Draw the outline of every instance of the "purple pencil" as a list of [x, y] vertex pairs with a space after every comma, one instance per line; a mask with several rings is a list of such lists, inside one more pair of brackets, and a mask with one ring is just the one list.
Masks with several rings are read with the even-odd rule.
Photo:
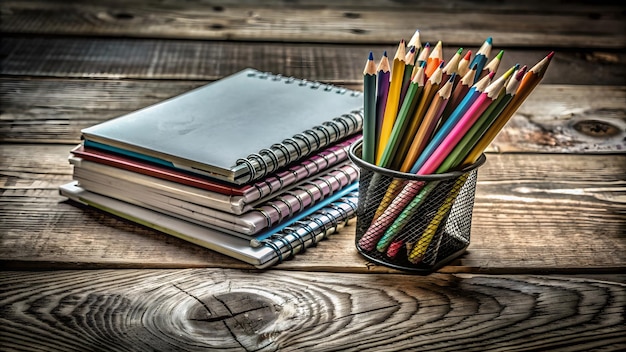
[[385, 51], [377, 67], [377, 82], [376, 105], [376, 122], [375, 145], [377, 146], [380, 139], [380, 134], [382, 127], [383, 120], [390, 83], [390, 65], [387, 52]]

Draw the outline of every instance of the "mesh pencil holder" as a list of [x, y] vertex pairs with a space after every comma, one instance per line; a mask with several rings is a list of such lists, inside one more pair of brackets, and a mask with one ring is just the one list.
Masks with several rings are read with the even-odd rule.
[[357, 141], [350, 148], [349, 157], [360, 169], [358, 208], [357, 212], [356, 247], [360, 254], [373, 262], [403, 270], [428, 273], [436, 270], [464, 253], [470, 242], [470, 232], [478, 168], [486, 161], [484, 154], [472, 165], [461, 170], [443, 174], [423, 175], [404, 173], [379, 167], [361, 160], [362, 141]]

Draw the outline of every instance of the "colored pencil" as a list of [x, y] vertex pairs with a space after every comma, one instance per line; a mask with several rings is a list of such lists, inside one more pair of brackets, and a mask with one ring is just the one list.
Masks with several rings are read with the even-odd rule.
[[453, 74], [448, 80], [439, 90], [436, 94], [424, 116], [424, 117], [406, 154], [403, 158], [404, 160], [401, 166], [401, 170], [409, 170], [416, 160], [430, 139], [439, 119], [449, 100], [452, 89], [454, 78]]
[[376, 139], [376, 76], [377, 72], [372, 51], [370, 53], [363, 72], [364, 78], [364, 109], [363, 132], [363, 138], [362, 159], [369, 163], [374, 163], [375, 159]]
[[[434, 173], [452, 150], [482, 114], [498, 97], [507, 80], [513, 72], [513, 68], [494, 81], [480, 94], [454, 126], [445, 136], [441, 142], [431, 154], [421, 167], [427, 170], [432, 170]], [[489, 76], [492, 76], [496, 73], [492, 72]]]
[[[420, 174], [429, 174], [434, 173], [441, 164], [445, 158], [476, 120], [499, 95], [506, 81], [513, 71], [509, 70], [503, 75], [492, 83], [477, 97], [458, 122], [445, 137], [429, 158], [424, 162], [419, 171]], [[398, 232], [402, 230], [417, 209], [416, 205], [410, 207], [412, 200], [411, 200], [389, 227], [383, 237], [393, 238]], [[418, 198], [425, 191], [427, 186], [418, 193]], [[492, 72], [491, 76], [495, 75]]]
[[420, 262], [425, 254], [428, 247], [439, 227], [443, 219], [446, 218], [469, 175], [469, 172], [459, 177], [455, 182], [451, 190], [446, 197], [442, 205], [438, 209], [436, 213], [419, 239], [411, 251], [408, 256], [408, 260], [412, 263], [416, 264]]
[[407, 130], [407, 127], [421, 97], [422, 92], [425, 84], [424, 75], [424, 70], [423, 65], [410, 83], [406, 96], [398, 114], [387, 144], [384, 151], [378, 166], [386, 168], [390, 168], [393, 158], [397, 153], [398, 147]]
[[405, 98], [407, 91], [412, 80], [412, 74], [414, 66], [415, 61], [416, 51], [415, 47], [410, 47], [410, 48], [405, 57], [405, 67], [402, 86], [399, 103], [399, 108], [401, 108]]
[[468, 51], [459, 62], [457, 70], [458, 75], [459, 79], [464, 77], [466, 75], [470, 68], [470, 64], [471, 60], [472, 52], [473, 51], [469, 50]]
[[428, 79], [441, 64], [444, 60], [443, 55], [443, 51], [442, 42], [438, 41], [434, 48], [431, 51], [426, 61], [427, 65], [425, 71], [426, 76]]
[[390, 80], [390, 66], [386, 50], [383, 54], [377, 67], [377, 83], [376, 106], [376, 117], [375, 148], [377, 147], [380, 139], [380, 136], [386, 103], [388, 95]]
[[527, 66], [523, 66], [521, 69], [516, 65], [513, 73], [498, 98], [483, 114], [462, 139], [439, 167], [436, 173], [442, 173], [459, 167], [468, 154], [485, 132], [510, 101], [515, 94], [521, 80], [527, 69]]
[[416, 49], [416, 54], [421, 48], [420, 33], [419, 29], [417, 30], [416, 30], [411, 38], [407, 44], [407, 47], [415, 47]]
[[[422, 166], [449, 133], [463, 116], [467, 110], [471, 107], [474, 102], [488, 86], [493, 76], [493, 73], [478, 82], [472, 86], [464, 98], [455, 109], [450, 116], [437, 131], [434, 136], [429, 142], [424, 149], [417, 160], [410, 169], [409, 173], [417, 173], [419, 169], [423, 171]], [[434, 172], [436, 170], [433, 169], [421, 174], [426, 174]]]
[[[398, 169], [403, 162], [416, 133], [429, 106], [440, 86], [442, 74], [440, 66], [430, 78], [425, 83], [419, 102], [402, 138], [400, 142], [391, 165], [394, 169]], [[401, 172], [404, 169], [400, 169]]]
[[454, 87], [449, 102], [444, 110], [439, 124], [436, 129], [437, 131], [450, 116], [455, 109], [465, 97], [474, 83], [473, 81], [474, 77], [475, 69], [475, 65], [474, 68], [468, 70], [465, 74], [460, 80]]
[[480, 75], [479, 74], [479, 79], [481, 79], [485, 76], [492, 72], [497, 72], [498, 69], [502, 59], [503, 53], [504, 55], [504, 50], [501, 50], [494, 58], [485, 65]]
[[447, 82], [450, 76], [454, 75], [457, 77], [453, 83], [453, 87], [460, 78], [458, 71], [458, 66], [461, 59], [462, 55], [463, 48], [459, 48], [452, 57], [449, 61], [448, 60], [442, 70], [442, 82]]
[[427, 63], [427, 60], [430, 54], [431, 48], [430, 42], [426, 42], [424, 46], [419, 53], [415, 63], [416, 67], [422, 63]]
[[481, 46], [474, 57], [470, 64], [470, 68], [471, 67], [476, 64], [476, 71], [474, 79], [474, 83], [478, 81], [481, 73], [490, 55], [493, 43], [492, 42], [492, 37], [488, 37]]
[[[376, 249], [380, 252], [387, 251], [387, 256], [393, 258], [397, 253], [397, 251], [401, 246], [396, 245], [391, 248], [389, 247], [393, 240], [401, 233], [401, 229], [407, 224], [410, 219], [405, 215], [401, 214], [386, 230], [376, 245]], [[416, 197], [412, 199], [405, 209], [417, 209], [427, 198], [430, 193], [438, 184], [438, 182], [429, 182]]]
[[380, 137], [376, 153], [376, 165], [381, 160], [382, 154], [390, 136], [399, 109], [398, 104], [400, 100], [400, 95], [405, 66], [406, 66], [404, 61], [406, 53], [405, 43], [403, 39], [399, 43], [393, 62], [391, 70], [391, 78], [387, 101], [386, 103]]
[[462, 164], [473, 164], [480, 156], [508, 121], [543, 78], [548, 67], [554, 55], [554, 51], [552, 51], [528, 71], [526, 73], [520, 83], [515, 95], [499, 116], [495, 120], [472, 149]]

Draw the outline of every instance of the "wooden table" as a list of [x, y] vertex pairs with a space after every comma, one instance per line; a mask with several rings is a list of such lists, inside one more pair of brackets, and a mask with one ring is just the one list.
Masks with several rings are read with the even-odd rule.
[[[106, 2], [4, 0], [0, 6], [2, 37], [0, 53], [0, 159], [2, 194], [0, 202], [0, 285], [0, 345], [5, 350], [103, 351], [107, 350], [350, 351], [622, 350], [626, 349], [626, 82], [626, 24], [624, 7], [607, 2], [506, 1], [492, 2], [450, 1], [446, 2], [336, 1], [319, 0], [307, 3], [273, 0], [258, 4], [246, 1], [215, 1], [131, 0]], [[78, 143], [81, 129], [183, 92], [248, 67], [362, 90], [362, 70], [368, 53], [394, 52], [400, 38], [408, 38], [419, 27], [423, 43], [443, 40], [446, 59], [459, 47], [475, 51], [488, 35], [494, 38], [494, 50], [505, 49], [502, 68], [518, 63], [532, 65], [553, 49], [557, 53], [545, 78], [489, 148], [486, 165], [480, 168], [470, 245], [466, 254], [431, 275], [413, 275], [369, 263], [355, 251], [353, 224], [302, 255], [264, 271], [166, 235], [72, 203], [58, 194], [58, 186], [71, 180], [73, 171], [67, 160], [69, 150]]]

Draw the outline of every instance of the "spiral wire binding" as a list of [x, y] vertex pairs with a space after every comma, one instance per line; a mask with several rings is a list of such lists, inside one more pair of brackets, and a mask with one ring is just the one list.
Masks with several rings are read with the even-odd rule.
[[[294, 214], [294, 211], [290, 203], [284, 199], [285, 194], [293, 197], [298, 201], [299, 207], [297, 212], [303, 211], [305, 207], [304, 201], [300, 195], [293, 191], [304, 191], [308, 195], [310, 202], [310, 206], [330, 196], [350, 183], [358, 179], [359, 170], [355, 166], [346, 164], [329, 170], [326, 174], [327, 178], [323, 177], [316, 177], [310, 180], [305, 181], [291, 189], [252, 209], [259, 212], [265, 219], [267, 228], [271, 227]], [[272, 214], [261, 207], [268, 206], [272, 208], [278, 217], [276, 221], [272, 221]], [[280, 202], [286, 205], [288, 209], [288, 213], [284, 214], [280, 207], [275, 202]], [[343, 168], [350, 168], [355, 172], [355, 176], [350, 176]], [[316, 199], [313, 189], [316, 189], [319, 193], [319, 199]], [[337, 189], [333, 189], [333, 184], [332, 180], [336, 181], [338, 185]], [[326, 195], [321, 183], [323, 183], [328, 187]], [[347, 181], [344, 185], [341, 175], [345, 176]]]
[[[300, 253], [304, 253], [307, 247], [314, 246], [321, 240], [325, 239], [330, 234], [329, 232], [338, 230], [340, 223], [347, 224], [349, 220], [355, 216], [358, 205], [352, 199], [358, 199], [358, 191], [350, 193], [346, 196], [339, 199], [328, 206], [323, 208], [302, 220], [295, 222], [296, 226], [287, 227], [277, 233], [262, 241], [261, 244], [266, 246], [275, 252], [278, 264], [282, 262], [287, 258], [292, 257]], [[347, 204], [350, 208], [348, 211], [337, 204]], [[299, 243], [299, 252], [294, 251], [298, 247], [293, 245], [296, 241]], [[320, 219], [320, 215], [326, 218], [324, 220]], [[318, 240], [319, 234], [322, 234], [322, 238]], [[286, 252], [283, 252], [283, 248], [288, 248]], [[332, 214], [331, 211], [335, 211], [337, 215]], [[293, 237], [292, 241], [286, 237]], [[307, 246], [307, 240], [311, 243]], [[329, 224], [333, 226], [327, 228]], [[298, 231], [303, 231], [302, 235]]]
[[[363, 120], [363, 110], [360, 109], [325, 122], [304, 131], [260, 151], [249, 155], [245, 158], [241, 158], [236, 161], [236, 165], [244, 165], [248, 170], [248, 181], [261, 178], [276, 171], [281, 167], [301, 158], [322, 147], [357, 132], [362, 128]], [[267, 72], [250, 72], [247, 76], [262, 79], [269, 79], [287, 84], [298, 82], [298, 86], [307, 86], [311, 89], [320, 89], [322, 83], [291, 77], [286, 77], [279, 74], [274, 74]], [[361, 96], [361, 92], [345, 89], [327, 83], [322, 90], [327, 91], [334, 91], [338, 94], [345, 94], [349, 92], [354, 97]], [[277, 156], [280, 152], [281, 157]], [[321, 132], [322, 136], [317, 132]]]

